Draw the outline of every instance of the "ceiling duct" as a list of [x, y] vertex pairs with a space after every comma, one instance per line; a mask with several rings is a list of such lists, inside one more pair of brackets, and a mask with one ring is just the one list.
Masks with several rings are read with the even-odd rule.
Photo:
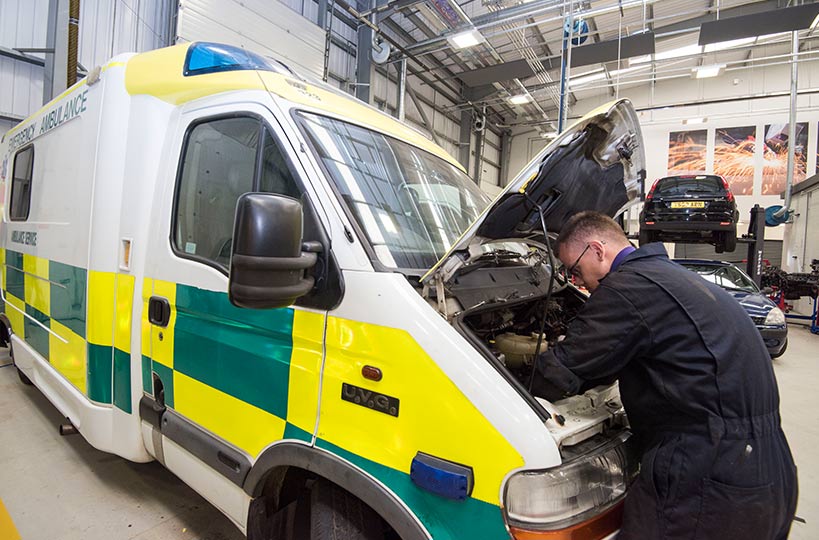
[[819, 14], [819, 2], [778, 9], [747, 15], [720, 19], [715, 21], [703, 23], [700, 28], [699, 39], [699, 45], [704, 45], [738, 39], [802, 30], [810, 27]]
[[576, 67], [613, 61], [634, 57], [654, 54], [655, 50], [654, 32], [648, 31], [619, 39], [614, 39], [592, 44], [572, 48], [571, 67]]

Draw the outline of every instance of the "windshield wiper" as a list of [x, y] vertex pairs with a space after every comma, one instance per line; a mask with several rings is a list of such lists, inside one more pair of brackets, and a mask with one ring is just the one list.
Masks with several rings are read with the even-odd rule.
[[751, 293], [755, 293], [756, 291], [750, 289], [737, 287], [731, 287], [722, 285], [724, 286], [720, 286], [726, 290]]

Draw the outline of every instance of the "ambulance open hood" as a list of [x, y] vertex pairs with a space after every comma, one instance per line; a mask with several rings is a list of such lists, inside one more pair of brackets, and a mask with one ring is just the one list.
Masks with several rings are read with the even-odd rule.
[[629, 100], [623, 99], [607, 104], [589, 113], [565, 131], [536, 156], [507, 186], [468, 228], [441, 259], [422, 277], [423, 282], [436, 275], [445, 281], [458, 269], [484, 253], [480, 246], [497, 240], [518, 239], [543, 235], [540, 211], [549, 234], [559, 233], [562, 225], [571, 215], [584, 210], [596, 210], [614, 217], [639, 200], [645, 175], [645, 158], [642, 138], [637, 117]]

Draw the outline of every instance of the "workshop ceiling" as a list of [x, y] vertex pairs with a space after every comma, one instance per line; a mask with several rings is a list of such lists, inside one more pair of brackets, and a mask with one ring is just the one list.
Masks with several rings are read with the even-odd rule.
[[[705, 23], [712, 24], [711, 32], [737, 31], [736, 26], [748, 27], [750, 32], [766, 33], [753, 22], [767, 19], [756, 14], [794, 7], [803, 11], [790, 18], [805, 20], [804, 13], [819, 13], [819, 4], [768, 0], [589, 0], [571, 1], [535, 0], [528, 2], [508, 0], [469, 0], [460, 4], [453, 0], [394, 0], [379, 11], [378, 25], [406, 44], [400, 55], [419, 63], [438, 83], [461, 86], [464, 99], [456, 108], [486, 108], [492, 122], [498, 126], [527, 124], [554, 131], [558, 112], [565, 22], [569, 13], [588, 27], [584, 42], [570, 47], [578, 59], [569, 70], [568, 102], [603, 95], [615, 96], [615, 89], [691, 76], [694, 69], [721, 65], [725, 73], [788, 61], [790, 50], [790, 31], [772, 35], [755, 35], [729, 42], [700, 45], [700, 26]], [[808, 60], [817, 50], [819, 31], [814, 27], [802, 34], [800, 50]], [[479, 43], [459, 49], [455, 37], [471, 29]], [[726, 20], [745, 15], [750, 24], [726, 25]], [[518, 105], [509, 101], [518, 95]]]

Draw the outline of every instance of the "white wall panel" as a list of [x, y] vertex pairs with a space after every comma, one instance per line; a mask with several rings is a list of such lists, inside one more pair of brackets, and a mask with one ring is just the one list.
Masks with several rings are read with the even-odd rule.
[[497, 150], [487, 142], [483, 148], [483, 158], [491, 162], [498, 164], [500, 159], [500, 154], [498, 150]]
[[180, 0], [177, 31], [178, 40], [189, 41], [200, 40], [222, 42], [241, 46], [280, 60], [295, 70], [321, 77], [323, 72], [325, 34], [319, 27], [281, 3], [261, 0]]
[[[105, 62], [111, 57], [122, 52], [143, 51], [163, 46], [169, 43], [167, 32], [170, 9], [175, 0], [82, 0], [80, 7], [80, 17], [78, 51], [78, 60], [83, 67], [90, 69]], [[46, 48], [49, 0], [0, 0], [0, 45], [9, 48]], [[38, 110], [42, 105], [43, 83], [43, 68], [8, 58], [0, 58], [0, 115], [23, 118]], [[0, 128], [4, 133], [7, 127], [4, 122]], [[43, 54], [31, 54], [41, 58]]]
[[330, 52], [330, 56], [328, 64], [329, 68], [329, 72], [334, 74], [350, 82], [354, 82], [355, 74], [355, 58], [351, 56], [343, 50], [335, 45], [331, 45]]
[[2, 134], [6, 132], [10, 129], [15, 125], [15, 123], [11, 121], [0, 119], [0, 134]]
[[80, 33], [78, 57], [81, 64], [88, 69], [104, 64], [111, 57], [124, 52], [142, 52], [162, 47], [171, 43], [171, 38], [168, 34], [168, 18], [174, 0], [82, 0], [80, 6]]
[[[0, 116], [23, 118], [39, 108], [42, 103], [42, 88], [43, 68], [6, 57], [0, 57]], [[8, 48], [44, 48], [46, 44], [46, 25], [42, 22], [47, 20], [48, 0], [0, 0], [0, 46]], [[7, 129], [4, 123], [0, 133], [4, 133]], [[42, 58], [44, 55], [30, 54]]]
[[357, 34], [355, 30], [351, 28], [346, 24], [337, 19], [334, 19], [333, 24], [332, 31], [348, 41], [356, 42], [357, 38]]

